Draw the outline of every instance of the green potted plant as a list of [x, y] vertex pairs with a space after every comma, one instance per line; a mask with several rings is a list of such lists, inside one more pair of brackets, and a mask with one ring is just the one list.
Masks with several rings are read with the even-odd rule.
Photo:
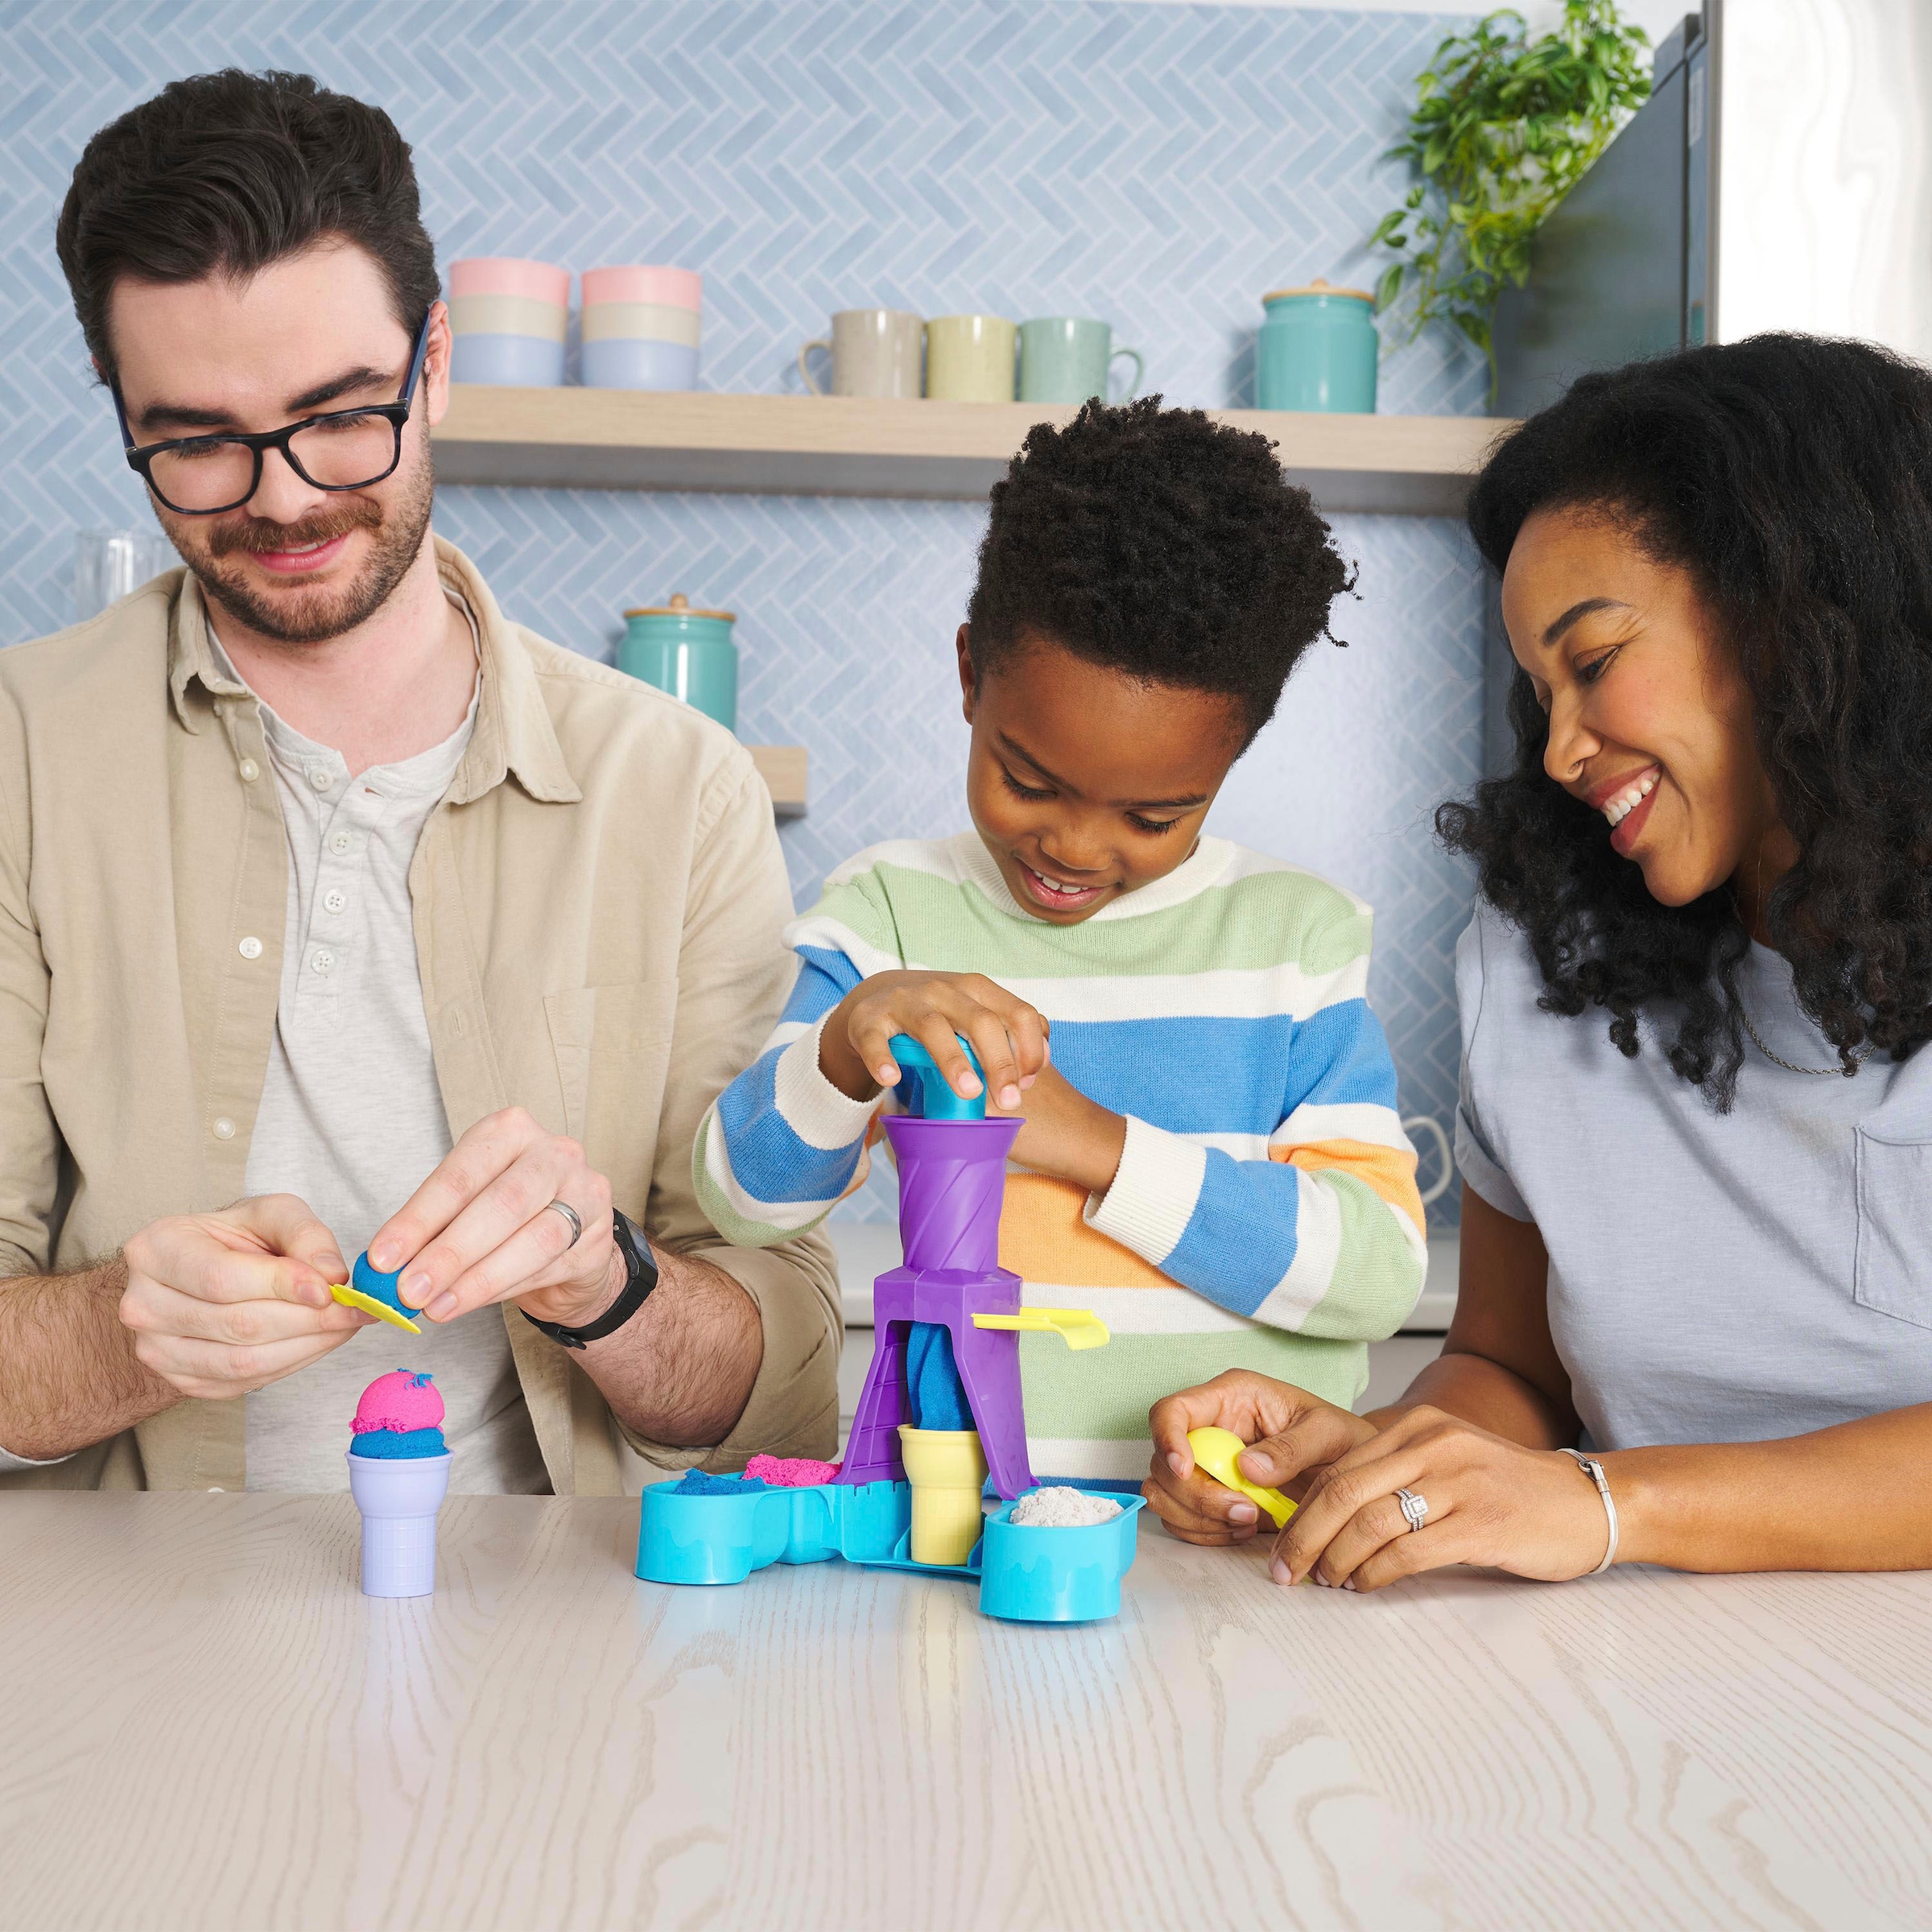
[[1563, 19], [1555, 31], [1531, 40], [1521, 14], [1504, 9], [1442, 40], [1422, 75], [1404, 139], [1385, 158], [1408, 160], [1416, 176], [1402, 204], [1383, 217], [1369, 242], [1395, 253], [1377, 286], [1377, 311], [1397, 316], [1397, 341], [1410, 342], [1430, 322], [1448, 323], [1483, 352], [1489, 364], [1492, 401], [1496, 382], [1491, 324], [1496, 298], [1506, 284], [1523, 284], [1536, 228], [1577, 182], [1650, 91], [1647, 35], [1621, 18], [1616, 0], [1565, 0]]

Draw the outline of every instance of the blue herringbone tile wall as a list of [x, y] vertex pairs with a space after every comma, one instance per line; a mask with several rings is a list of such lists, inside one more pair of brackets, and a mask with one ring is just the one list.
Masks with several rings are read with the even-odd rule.
[[[569, 265], [673, 261], [704, 272], [707, 387], [796, 390], [795, 346], [836, 308], [877, 301], [922, 311], [1099, 314], [1146, 355], [1150, 385], [1188, 404], [1251, 404], [1253, 335], [1264, 289], [1319, 275], [1355, 282], [1371, 273], [1359, 242], [1398, 187], [1381, 161], [1413, 79], [1451, 17], [1033, 0], [584, 0], [478, 8], [437, 0], [264, 9], [215, 0], [155, 6], [94, 0], [19, 0], [3, 9], [7, 60], [0, 72], [1, 402], [13, 432], [0, 466], [0, 642], [69, 622], [75, 530], [146, 516], [85, 362], [50, 242], [54, 213], [87, 134], [171, 76], [228, 63], [299, 68], [385, 105], [412, 141], [440, 254], [530, 254]], [[950, 658], [983, 514], [974, 506], [469, 489], [444, 492], [438, 526], [477, 557], [506, 609], [578, 650], [609, 656], [626, 604], [682, 591], [741, 613], [743, 736], [810, 747], [812, 811], [784, 833], [795, 890], [808, 898], [828, 866], [877, 838], [956, 828], [962, 739]], [[1407, 1108], [1447, 1117], [1457, 1059], [1450, 961], [1469, 890], [1429, 844], [1429, 807], [1476, 776], [1480, 750], [1480, 604], [1473, 556], [1453, 524], [1360, 516], [1337, 522], [1361, 592], [1337, 617], [1348, 651], [1320, 647], [1216, 809], [1220, 830], [1331, 873], [1379, 907], [1375, 996], [1394, 1045]], [[1483, 374], [1473, 356], [1430, 339], [1385, 361], [1385, 411], [1480, 411]]]

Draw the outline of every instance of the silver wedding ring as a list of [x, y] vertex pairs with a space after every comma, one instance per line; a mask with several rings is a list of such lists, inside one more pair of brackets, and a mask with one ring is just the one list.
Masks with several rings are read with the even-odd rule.
[[1423, 1526], [1429, 1512], [1429, 1506], [1424, 1496], [1405, 1488], [1396, 1491], [1396, 1497], [1411, 1533], [1421, 1530]]
[[575, 1209], [561, 1199], [554, 1199], [547, 1205], [546, 1211], [554, 1211], [564, 1217], [568, 1224], [571, 1230], [571, 1240], [567, 1243], [565, 1253], [576, 1245], [583, 1231], [581, 1220]]

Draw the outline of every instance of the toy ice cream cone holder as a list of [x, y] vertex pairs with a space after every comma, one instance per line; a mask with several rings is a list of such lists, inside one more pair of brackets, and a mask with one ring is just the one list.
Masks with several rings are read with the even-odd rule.
[[[770, 1564], [844, 1561], [977, 1580], [983, 1613], [1018, 1620], [1076, 1622], [1117, 1613], [1122, 1578], [1133, 1562], [1140, 1497], [1117, 1496], [1121, 1513], [1103, 1524], [1065, 1527], [1013, 1523], [1013, 1504], [1036, 1485], [1028, 1459], [1018, 1349], [1021, 1331], [1057, 1333], [1076, 1350], [1104, 1344], [1108, 1331], [1090, 1312], [1022, 1307], [1021, 1278], [997, 1264], [1006, 1155], [1021, 1123], [985, 1117], [984, 1100], [958, 1096], [920, 1044], [902, 1034], [892, 1046], [905, 1077], [897, 1092], [906, 1112], [883, 1122], [898, 1161], [903, 1264], [876, 1278], [873, 1356], [859, 1400], [843, 1465], [834, 1482], [794, 1488], [745, 1488], [736, 1493], [680, 1494], [675, 1481], [651, 1485], [642, 1492], [636, 1575], [649, 1582], [688, 1584], [736, 1583]], [[906, 1358], [913, 1323], [944, 1327], [974, 1427], [968, 1431], [915, 1428]], [[1001, 1505], [983, 1516], [980, 1487], [989, 1478]]]

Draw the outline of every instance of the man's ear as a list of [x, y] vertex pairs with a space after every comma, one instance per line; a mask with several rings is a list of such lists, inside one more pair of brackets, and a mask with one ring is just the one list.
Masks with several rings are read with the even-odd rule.
[[963, 702], [963, 716], [969, 726], [972, 720], [977, 692], [976, 673], [970, 653], [968, 625], [962, 622], [956, 634], [956, 646]]

